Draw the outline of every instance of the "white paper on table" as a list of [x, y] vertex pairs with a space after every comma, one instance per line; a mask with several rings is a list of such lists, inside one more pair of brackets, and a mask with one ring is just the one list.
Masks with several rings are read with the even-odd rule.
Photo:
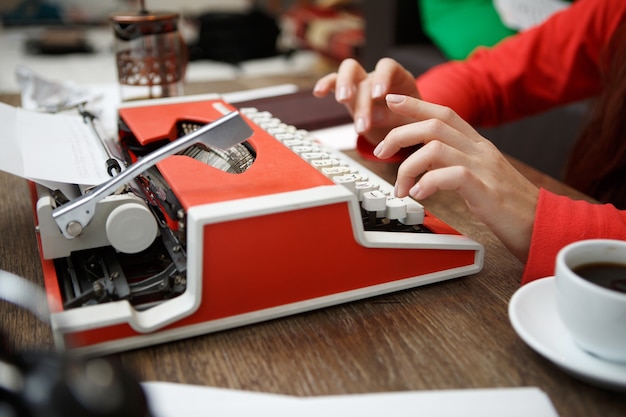
[[298, 87], [294, 84], [281, 84], [279, 85], [246, 90], [227, 93], [221, 95], [225, 102], [235, 104], [241, 102], [264, 98], [273, 97], [295, 93], [298, 91]]
[[50, 187], [59, 183], [97, 185], [109, 178], [105, 163], [107, 156], [97, 137], [91, 130], [90, 126], [79, 115], [51, 114], [21, 109], [0, 103], [0, 122], [4, 129], [0, 136], [0, 170], [28, 179]]
[[344, 150], [355, 149], [356, 145], [357, 137], [358, 136], [356, 132], [353, 124], [347, 124], [343, 125], [337, 126], [311, 131], [310, 134], [322, 144], [339, 150]]
[[162, 382], [142, 382], [154, 417], [219, 417], [268, 416], [277, 417], [310, 416], [339, 417], [379, 417], [390, 413], [395, 417], [413, 417], [417, 415], [432, 417], [559, 417], [545, 392], [533, 387], [428, 391], [416, 391], [328, 396], [299, 397]]

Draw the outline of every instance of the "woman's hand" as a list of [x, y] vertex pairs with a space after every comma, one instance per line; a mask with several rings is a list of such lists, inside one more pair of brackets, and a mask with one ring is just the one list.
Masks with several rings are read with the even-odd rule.
[[406, 96], [392, 94], [385, 96], [389, 109], [398, 116], [411, 118], [413, 122], [393, 129], [377, 147], [373, 154], [382, 159], [390, 157], [402, 148], [418, 144], [424, 144], [403, 162], [399, 168], [395, 188], [396, 195], [400, 197], [410, 195], [417, 200], [424, 199], [439, 190], [452, 190], [459, 193], [473, 214], [488, 226], [513, 254], [525, 263], [528, 254], [539, 190], [511, 165], [501, 152], [491, 142], [484, 138], [451, 109]]
[[378, 62], [374, 71], [368, 74], [362, 66], [354, 59], [344, 60], [340, 65], [337, 73], [331, 73], [318, 80], [312, 93], [317, 97], [323, 97], [334, 90], [336, 100], [345, 105], [353, 118], [356, 132], [362, 135], [370, 142], [375, 145], [394, 127], [411, 122], [412, 120], [389, 110], [385, 101], [385, 94], [393, 93], [419, 97], [414, 76], [398, 63], [390, 58], [383, 58]]

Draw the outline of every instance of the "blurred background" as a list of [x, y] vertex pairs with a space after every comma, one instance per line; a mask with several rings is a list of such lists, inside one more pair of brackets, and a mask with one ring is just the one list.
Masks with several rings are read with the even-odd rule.
[[[494, 45], [504, 38], [542, 21], [555, 12], [570, 5], [569, 1], [555, 0], [176, 0], [144, 0], [147, 11], [170, 11], [180, 14], [178, 28], [187, 46], [189, 62], [185, 75], [185, 83], [204, 82], [262, 76], [307, 75], [313, 79], [334, 70], [343, 59], [350, 57], [357, 59], [370, 71], [379, 58], [389, 56], [397, 60], [416, 76], [443, 62], [464, 59], [477, 47]], [[47, 78], [88, 85], [115, 84], [117, 80], [114, 36], [111, 27], [111, 14], [140, 10], [139, 0], [3, 0], [0, 6], [0, 50], [4, 51], [0, 65], [0, 93], [19, 93], [15, 72], [19, 64]], [[565, 159], [582, 123], [588, 103], [576, 103], [543, 114], [482, 132], [505, 152], [559, 179]]]

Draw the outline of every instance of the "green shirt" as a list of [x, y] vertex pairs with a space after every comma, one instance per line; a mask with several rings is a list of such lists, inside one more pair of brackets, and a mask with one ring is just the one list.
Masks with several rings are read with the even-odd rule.
[[465, 59], [477, 46], [493, 46], [504, 38], [517, 32], [504, 26], [491, 0], [418, 0], [422, 22], [423, 30], [448, 59], [460, 60]]

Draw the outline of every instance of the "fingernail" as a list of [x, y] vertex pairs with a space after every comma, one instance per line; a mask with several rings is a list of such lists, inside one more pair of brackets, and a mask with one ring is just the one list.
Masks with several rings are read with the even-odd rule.
[[365, 121], [362, 117], [358, 117], [356, 121], [355, 128], [357, 133], [364, 133], [366, 129], [366, 125]]
[[345, 86], [341, 86], [338, 91], [337, 94], [337, 100], [340, 101], [346, 100], [348, 97], [348, 88]]
[[372, 94], [372, 98], [378, 98], [382, 97], [383, 91], [383, 86], [380, 84], [376, 84], [373, 89]]
[[419, 183], [417, 183], [410, 189], [409, 193], [415, 200], [419, 199], [420, 197], [421, 188]]
[[379, 142], [375, 149], [374, 148], [373, 154], [377, 157], [379, 157], [379, 155], [382, 151], [384, 146], [384, 140], [380, 142]]
[[390, 103], [400, 103], [404, 101], [405, 97], [406, 96], [395, 94], [387, 94], [386, 97], [386, 101]]

